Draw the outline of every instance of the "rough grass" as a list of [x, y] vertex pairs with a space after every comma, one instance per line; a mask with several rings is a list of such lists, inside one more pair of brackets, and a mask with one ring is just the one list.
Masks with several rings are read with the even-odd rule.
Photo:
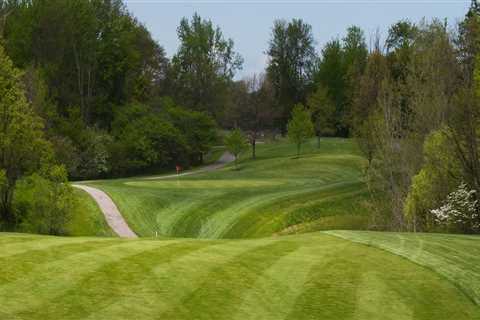
[[79, 206], [78, 210], [74, 212], [72, 218], [69, 222], [67, 229], [68, 234], [72, 236], [98, 236], [105, 237], [116, 236], [107, 223], [103, 215], [95, 201], [85, 191], [74, 188], [74, 193], [78, 200]]
[[[111, 238], [65, 238], [24, 235], [0, 234], [0, 302], [0, 319], [234, 319], [471, 319], [479, 319], [479, 309], [457, 286], [431, 270], [389, 252], [318, 232], [299, 235], [249, 240], [210, 240], [188, 239], [154, 240], [126, 240]], [[474, 253], [478, 250], [478, 239], [459, 243], [452, 235], [451, 249]], [[465, 260], [455, 260], [456, 268], [468, 270], [470, 262]], [[441, 241], [435, 236], [424, 235], [433, 243], [444, 243], [451, 236], [445, 236]], [[413, 241], [406, 251], [418, 252], [418, 242]]]
[[383, 249], [408, 259], [437, 272], [454, 283], [474, 301], [480, 305], [480, 236], [475, 236], [461, 235], [396, 233], [371, 232], [331, 231], [327, 233], [349, 240]]
[[363, 209], [362, 203], [365, 199], [365, 187], [361, 180], [362, 161], [351, 139], [323, 139], [320, 150], [316, 148], [316, 141], [312, 140], [303, 147], [303, 154], [299, 159], [295, 159], [296, 147], [286, 141], [269, 144], [261, 144], [257, 146], [257, 160], [248, 159], [249, 153], [245, 154], [238, 171], [231, 166], [218, 171], [163, 180], [148, 180], [140, 178], [100, 181], [88, 183], [105, 191], [111, 196], [134, 231], [141, 236], [151, 236], [156, 233], [167, 236], [205, 238], [247, 238], [268, 236], [275, 234], [291, 233], [339, 228], [346, 229], [364, 229], [368, 221], [367, 210]]

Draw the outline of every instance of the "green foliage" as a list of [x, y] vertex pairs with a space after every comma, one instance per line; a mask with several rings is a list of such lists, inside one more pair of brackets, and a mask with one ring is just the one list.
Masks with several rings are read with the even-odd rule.
[[368, 161], [369, 167], [374, 158], [378, 146], [375, 140], [375, 132], [372, 128], [375, 117], [378, 111], [378, 99], [381, 87], [384, 80], [388, 76], [388, 71], [386, 63], [386, 58], [377, 47], [372, 53], [368, 55], [366, 67], [356, 86], [356, 91], [352, 103], [351, 124], [353, 128], [353, 134], [362, 152]]
[[33, 65], [42, 70], [49, 88], [50, 98], [56, 103], [60, 114], [66, 114], [70, 106], [80, 106], [82, 120], [89, 124], [95, 124], [103, 128], [108, 128], [113, 118], [113, 107], [131, 100], [145, 101], [150, 98], [165, 75], [167, 62], [164, 51], [151, 37], [148, 31], [128, 13], [121, 0], [103, 1], [72, 1], [54, 0], [52, 1], [12, 1], [9, 5], [9, 14], [6, 18], [4, 34], [7, 51], [17, 66], [24, 68]]
[[241, 68], [243, 61], [239, 54], [235, 53], [233, 40], [225, 39], [219, 27], [214, 28], [212, 21], [202, 19], [198, 14], [194, 14], [191, 21], [183, 17], [177, 30], [180, 45], [178, 51], [173, 57], [169, 74], [170, 93], [178, 103], [188, 108], [198, 111], [204, 111], [219, 120], [223, 114], [223, 109], [228, 99], [229, 90], [228, 86], [236, 71]]
[[166, 106], [165, 111], [168, 118], [175, 127], [175, 128], [179, 130], [185, 138], [185, 142], [188, 147], [188, 160], [194, 164], [202, 164], [204, 156], [211, 148], [216, 141], [217, 135], [217, 128], [214, 120], [206, 114], [202, 112], [192, 111], [171, 104]]
[[386, 46], [389, 53], [387, 56], [391, 73], [394, 79], [400, 81], [404, 81], [409, 73], [409, 64], [411, 61], [413, 51], [413, 47], [418, 31], [417, 26], [407, 20], [403, 20], [391, 26], [389, 32], [386, 42]]
[[[363, 30], [357, 26], [352, 26], [347, 29], [347, 35], [343, 39], [343, 44], [344, 58], [345, 70], [349, 81], [353, 81], [365, 70], [368, 55], [368, 51]], [[351, 83], [347, 85], [354, 85]], [[352, 87], [350, 90], [354, 88]]]
[[104, 131], [92, 129], [86, 129], [83, 133], [83, 139], [80, 145], [81, 151], [79, 155], [80, 157], [80, 162], [77, 168], [77, 173], [76, 177], [103, 177], [110, 173], [112, 162], [110, 158], [111, 157], [109, 149], [113, 143], [112, 137]]
[[235, 166], [237, 166], [238, 159], [243, 152], [247, 149], [248, 149], [248, 143], [246, 138], [242, 132], [238, 129], [234, 129], [224, 138], [224, 142], [227, 149], [230, 153], [234, 155], [235, 159]]
[[318, 137], [318, 148], [320, 145], [320, 137], [323, 135], [327, 136], [331, 136], [335, 134], [335, 106], [329, 97], [327, 89], [320, 86], [309, 98], [307, 102], [307, 105], [312, 116], [316, 136]]
[[71, 218], [72, 214], [76, 209], [77, 203], [72, 190], [67, 180], [67, 174], [65, 168], [61, 166], [53, 166], [45, 169], [39, 173], [35, 173], [21, 180], [18, 184], [15, 195], [14, 204], [20, 223], [20, 230], [25, 232], [34, 233], [56, 235], [63, 235], [67, 234], [67, 226]]
[[412, 229], [432, 231], [436, 228], [435, 218], [431, 215], [431, 210], [440, 206], [442, 202], [446, 197], [460, 182], [461, 173], [460, 164], [450, 143], [446, 129], [431, 133], [425, 141], [423, 151], [425, 159], [424, 164], [418, 174], [413, 177], [411, 186], [405, 201], [404, 211]]
[[139, 172], [142, 170], [148, 170], [161, 168], [174, 163], [183, 163], [188, 146], [185, 138], [180, 131], [169, 122], [160, 114], [156, 114], [151, 111], [149, 107], [143, 105], [133, 104], [124, 107], [116, 116], [112, 126], [112, 134], [116, 138], [111, 148], [112, 166], [112, 170], [114, 174], [122, 174]]
[[4, 224], [5, 227], [10, 228], [14, 227], [16, 223], [11, 205], [16, 181], [24, 175], [32, 172], [37, 169], [40, 165], [41, 160], [49, 161], [50, 147], [44, 138], [42, 130], [43, 124], [41, 120], [33, 111], [31, 107], [26, 100], [22, 85], [19, 71], [13, 67], [11, 60], [7, 57], [2, 47], [0, 47], [0, 159], [0, 170], [4, 170], [4, 182], [0, 192], [0, 224]]
[[342, 41], [336, 39], [327, 43], [322, 50], [322, 57], [317, 68], [315, 75], [315, 85], [324, 87], [328, 92], [330, 98], [335, 106], [335, 135], [346, 136], [350, 135], [352, 108], [356, 87], [358, 86], [360, 77], [364, 71], [367, 61], [368, 52], [363, 31], [359, 27], [354, 26], [347, 28], [347, 34]]
[[273, 88], [276, 106], [281, 109], [278, 112], [279, 118], [279, 128], [284, 132], [293, 107], [297, 103], [303, 103], [306, 99], [308, 87], [311, 83], [316, 60], [317, 58], [314, 45], [315, 43], [311, 26], [300, 19], [294, 19], [288, 23], [284, 20], [275, 20], [273, 28], [271, 38], [269, 42], [267, 53], [270, 57], [267, 69], [267, 73]]
[[303, 105], [297, 104], [293, 109], [291, 119], [288, 123], [287, 127], [288, 137], [291, 141], [297, 145], [297, 157], [300, 155], [301, 145], [306, 142], [308, 138], [312, 137], [314, 134], [314, 126], [311, 120], [311, 116], [309, 111], [305, 109]]

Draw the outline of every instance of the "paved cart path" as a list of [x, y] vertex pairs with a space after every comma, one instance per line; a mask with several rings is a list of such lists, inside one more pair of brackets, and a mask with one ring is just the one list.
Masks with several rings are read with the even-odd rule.
[[104, 192], [99, 189], [84, 185], [74, 185], [72, 186], [83, 190], [89, 194], [96, 202], [104, 215], [107, 222], [110, 227], [119, 237], [126, 238], [136, 238], [138, 237], [130, 228], [119, 211], [117, 207], [111, 198]]
[[[99, 189], [85, 185], [79, 184], [74, 184], [73, 187], [84, 190], [86, 192], [95, 200], [105, 217], [108, 224], [111, 228], [119, 237], [126, 238], [139, 238], [130, 228], [113, 201], [106, 193]], [[176, 175], [170, 175], [142, 178], [145, 179], [151, 180], [162, 179], [166, 179], [174, 177], [189, 175], [216, 170], [221, 168], [234, 160], [234, 156], [227, 152], [225, 152], [217, 162], [211, 165], [206, 166], [200, 169]]]
[[168, 175], [158, 176], [154, 176], [143, 178], [143, 180], [150, 180], [167, 179], [180, 176], [183, 176], [195, 174], [212, 171], [219, 169], [223, 167], [229, 163], [234, 161], [234, 156], [228, 152], [224, 152], [218, 161], [217, 160], [214, 164], [208, 165], [196, 170], [186, 172], [179, 174]]

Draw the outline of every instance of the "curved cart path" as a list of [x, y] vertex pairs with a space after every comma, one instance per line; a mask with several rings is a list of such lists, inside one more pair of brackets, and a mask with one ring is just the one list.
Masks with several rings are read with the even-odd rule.
[[229, 163], [234, 161], [234, 156], [228, 152], [224, 152], [218, 161], [217, 161], [213, 164], [205, 166], [197, 170], [190, 171], [179, 174], [167, 175], [159, 176], [155, 176], [143, 178], [143, 180], [153, 180], [166, 179], [176, 177], [189, 175], [212, 171], [219, 169], [223, 167]]
[[[139, 238], [130, 228], [113, 201], [106, 193], [99, 189], [85, 185], [73, 184], [72, 186], [76, 188], [81, 189], [88, 193], [96, 202], [104, 215], [107, 222], [111, 228], [119, 237], [126, 238]], [[171, 175], [143, 178], [149, 180], [166, 179], [174, 177], [189, 175], [216, 170], [221, 168], [234, 160], [234, 156], [227, 152], [225, 152], [217, 162], [211, 165], [208, 165], [200, 169], [176, 175]]]
[[130, 228], [119, 211], [117, 207], [110, 197], [104, 192], [96, 188], [91, 187], [84, 185], [72, 185], [72, 186], [83, 190], [87, 192], [96, 202], [104, 215], [107, 222], [110, 227], [119, 237], [126, 238], [136, 238], [138, 237]]

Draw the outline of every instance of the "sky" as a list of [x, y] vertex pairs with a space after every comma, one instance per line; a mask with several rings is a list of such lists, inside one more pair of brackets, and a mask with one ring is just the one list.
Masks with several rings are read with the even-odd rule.
[[168, 57], [173, 56], [179, 45], [176, 30], [182, 17], [190, 17], [196, 12], [203, 18], [209, 19], [221, 28], [224, 36], [234, 40], [234, 48], [244, 59], [243, 69], [237, 73], [236, 78], [239, 79], [264, 70], [267, 61], [266, 52], [274, 20], [300, 18], [312, 26], [317, 48], [319, 52], [324, 44], [334, 38], [342, 38], [350, 25], [357, 25], [364, 30], [368, 43], [378, 29], [383, 37], [387, 34], [389, 26], [404, 18], [416, 23], [423, 18], [430, 19], [434, 18], [447, 19], [449, 25], [453, 27], [465, 14], [470, 4], [470, 0], [337, 0], [279, 0], [275, 1], [269, 0], [208, 0], [186, 1], [162, 0], [125, 0], [127, 8], [151, 32], [153, 37], [166, 51]]

